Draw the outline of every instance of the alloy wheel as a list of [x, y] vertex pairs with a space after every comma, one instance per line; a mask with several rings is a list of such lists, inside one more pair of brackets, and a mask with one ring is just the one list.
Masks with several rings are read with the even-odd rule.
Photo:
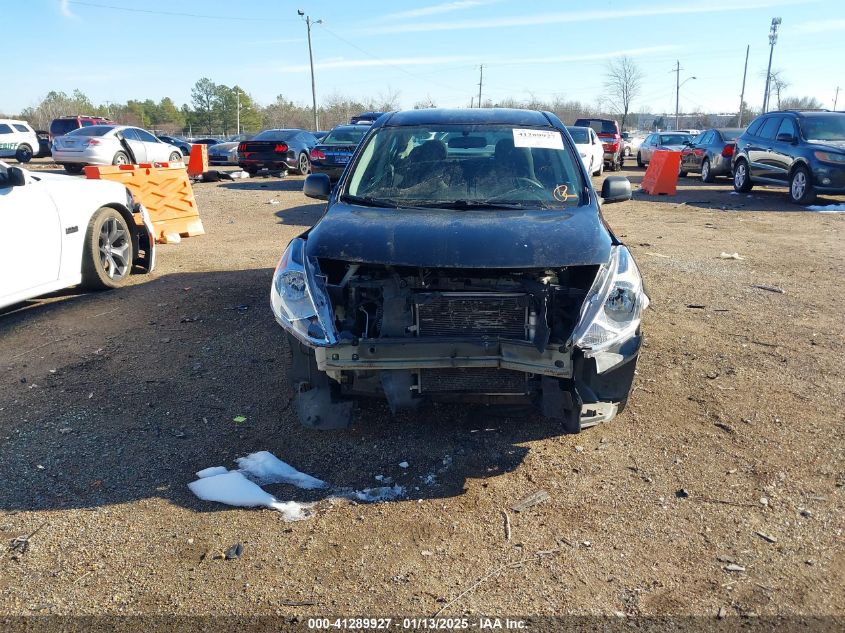
[[130, 265], [128, 258], [130, 250], [129, 237], [117, 218], [110, 217], [102, 225], [99, 237], [99, 246], [100, 262], [103, 269], [110, 278], [116, 280], [122, 279], [128, 274]]

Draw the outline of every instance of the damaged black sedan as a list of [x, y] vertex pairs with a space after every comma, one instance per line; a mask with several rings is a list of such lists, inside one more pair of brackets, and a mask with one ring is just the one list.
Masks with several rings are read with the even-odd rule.
[[631, 199], [630, 183], [623, 177], [606, 178], [599, 199], [563, 123], [550, 112], [499, 109], [429, 110], [390, 113], [379, 120], [362, 141], [333, 191], [327, 175], [308, 175], [303, 190], [308, 197], [328, 200], [326, 213], [314, 227], [288, 245], [275, 271], [271, 292], [272, 311], [287, 334], [290, 351], [288, 374], [296, 393], [296, 407], [302, 424], [317, 429], [343, 428], [351, 423], [354, 399], [363, 396], [384, 397], [394, 411], [430, 401], [475, 402], [490, 404], [533, 404], [546, 416], [560, 420], [565, 431], [572, 432], [612, 418], [624, 408], [630, 392], [641, 342], [640, 317], [649, 302], [634, 258], [604, 222], [599, 205]]

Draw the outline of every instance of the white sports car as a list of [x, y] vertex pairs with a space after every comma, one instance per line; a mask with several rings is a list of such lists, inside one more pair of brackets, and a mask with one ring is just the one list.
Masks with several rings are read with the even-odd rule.
[[134, 201], [129, 191], [119, 183], [103, 180], [87, 180], [55, 174], [36, 174], [0, 161], [0, 308], [34, 297], [82, 283], [93, 290], [118, 287], [126, 282], [133, 266], [150, 273], [155, 264], [154, 230], [146, 210]]

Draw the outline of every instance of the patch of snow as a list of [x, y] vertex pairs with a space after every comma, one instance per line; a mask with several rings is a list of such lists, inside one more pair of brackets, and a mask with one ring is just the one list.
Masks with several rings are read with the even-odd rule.
[[739, 193], [735, 191], [731, 191], [730, 190], [729, 195], [739, 195]]
[[845, 213], [845, 204], [835, 204], [833, 205], [814, 205], [806, 207], [807, 210], [825, 213]]
[[202, 478], [209, 477], [222, 474], [229, 472], [228, 469], [222, 466], [218, 466], [214, 467], [210, 467], [197, 472], [196, 471], [196, 476], [201, 479]]
[[245, 473], [260, 484], [283, 483], [290, 484], [303, 489], [324, 489], [329, 486], [326, 482], [301, 472], [284, 462], [268, 451], [260, 451], [236, 460], [241, 471]]
[[260, 486], [246, 478], [241, 472], [232, 471], [226, 473], [203, 477], [188, 484], [189, 489], [199, 498], [206, 501], [213, 501], [239, 507], [266, 507], [281, 512], [285, 520], [292, 521], [300, 520], [307, 518], [304, 505], [294, 502], [280, 502], [272, 495], [263, 490]]
[[437, 483], [436, 476], [434, 473], [430, 473], [424, 477], [420, 478], [423, 484], [428, 485], [433, 485]]
[[359, 501], [371, 503], [376, 502], [389, 501], [403, 497], [406, 491], [404, 487], [397, 485], [373, 488], [368, 488], [358, 491], [352, 493], [354, 498]]
[[397, 465], [401, 468], [406, 469], [409, 467], [409, 463], [406, 461], [402, 461], [404, 462], [401, 462]]

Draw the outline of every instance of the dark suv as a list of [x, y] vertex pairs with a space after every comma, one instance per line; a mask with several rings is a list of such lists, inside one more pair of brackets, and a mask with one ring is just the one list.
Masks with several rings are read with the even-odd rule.
[[735, 191], [747, 192], [757, 183], [787, 186], [792, 203], [807, 205], [814, 201], [817, 194], [845, 194], [845, 113], [825, 111], [790, 111], [771, 112], [756, 118], [736, 141], [736, 148], [732, 162]]
[[621, 170], [623, 165], [624, 157], [624, 141], [621, 135], [620, 128], [618, 122], [614, 120], [591, 118], [582, 118], [576, 120], [574, 125], [578, 127], [591, 127], [600, 139], [603, 145], [605, 166], [612, 171]]

